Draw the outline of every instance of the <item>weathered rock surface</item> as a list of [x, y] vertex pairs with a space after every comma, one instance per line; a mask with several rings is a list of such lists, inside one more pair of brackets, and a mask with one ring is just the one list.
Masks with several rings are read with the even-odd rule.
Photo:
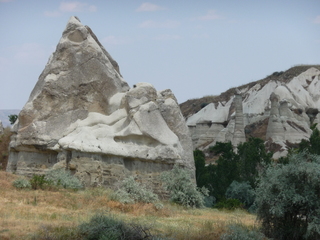
[[244, 119], [243, 114], [242, 97], [240, 92], [237, 92], [234, 98], [235, 112], [235, 124], [233, 137], [232, 144], [236, 146], [241, 143], [245, 142], [246, 140], [244, 129]]
[[[248, 84], [238, 88], [239, 92], [234, 91], [234, 94], [224, 98], [217, 96], [218, 101], [214, 103], [209, 104], [198, 112], [192, 115], [187, 118], [187, 124], [191, 132], [194, 148], [203, 148], [213, 145], [218, 141], [222, 142], [231, 141], [235, 146], [244, 139], [244, 133], [240, 129], [244, 126], [246, 137], [252, 136], [259, 137], [269, 142], [269, 145], [278, 146], [274, 157], [277, 158], [286, 154], [288, 144], [294, 144], [299, 142], [303, 139], [308, 139], [311, 133], [310, 126], [311, 124], [320, 122], [319, 112], [320, 104], [320, 69], [311, 66], [310, 68], [287, 81], [272, 80], [272, 78], [267, 81]], [[242, 94], [243, 100], [240, 99]]]
[[65, 167], [71, 169], [87, 186], [104, 185], [112, 186], [117, 182], [130, 175], [134, 175], [139, 181], [151, 183], [157, 191], [159, 183], [157, 177], [162, 171], [170, 169], [175, 164], [188, 168], [194, 175], [194, 167], [191, 138], [183, 116], [173, 94], [170, 90], [158, 91], [149, 83], [138, 83], [131, 89], [121, 76], [118, 65], [101, 45], [89, 27], [82, 25], [76, 17], [72, 17], [68, 23], [56, 50], [50, 58], [27, 102], [19, 115], [19, 120], [15, 129], [16, 133], [10, 144], [10, 153], [7, 171], [14, 171], [26, 175], [46, 171], [51, 168]]

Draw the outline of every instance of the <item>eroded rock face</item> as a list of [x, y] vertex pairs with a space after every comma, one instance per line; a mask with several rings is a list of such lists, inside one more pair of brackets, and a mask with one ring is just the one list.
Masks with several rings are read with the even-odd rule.
[[278, 158], [284, 156], [288, 153], [285, 143], [289, 142], [294, 144], [299, 142], [303, 139], [307, 139], [312, 132], [310, 128], [310, 121], [305, 115], [302, 121], [298, 119], [294, 116], [295, 114], [289, 109], [287, 100], [278, 101], [281, 98], [274, 93], [270, 95], [271, 108], [269, 120], [266, 135], [266, 140], [275, 144], [282, 147], [274, 154], [273, 158]]
[[[316, 68], [312, 67], [286, 82], [277, 81], [272, 79], [262, 85], [261, 83], [249, 84], [241, 88], [232, 96], [224, 101], [209, 104], [198, 112], [187, 119], [187, 124], [190, 130], [193, 142], [193, 147], [203, 149], [215, 145], [216, 141], [224, 142], [231, 141], [235, 147], [239, 143], [244, 141], [245, 137], [259, 137], [267, 141], [269, 146], [278, 146], [271, 149], [276, 151], [273, 157], [278, 158], [287, 153], [287, 146], [298, 143], [303, 139], [308, 139], [311, 133], [310, 126], [312, 124], [320, 122], [319, 112], [320, 102], [320, 71]], [[319, 123], [316, 127], [320, 128]], [[243, 133], [246, 128], [246, 134]]]
[[235, 146], [246, 141], [246, 139], [244, 129], [244, 119], [243, 114], [242, 97], [240, 92], [237, 92], [234, 99], [235, 107], [235, 124], [232, 143]]
[[173, 93], [169, 90], [159, 92], [149, 83], [138, 83], [131, 90], [120, 74], [118, 65], [101, 45], [89, 27], [83, 26], [76, 17], [72, 17], [69, 21], [55, 52], [51, 57], [40, 77], [26, 104], [20, 113], [15, 135], [10, 144], [10, 154], [7, 170], [26, 175], [45, 172], [49, 169], [62, 167], [70, 169], [88, 186], [105, 185], [110, 186], [124, 178], [133, 175], [141, 182], [148, 182], [157, 190], [160, 184], [157, 177], [162, 171], [170, 169], [175, 164], [188, 168], [194, 176], [194, 166], [191, 137]]

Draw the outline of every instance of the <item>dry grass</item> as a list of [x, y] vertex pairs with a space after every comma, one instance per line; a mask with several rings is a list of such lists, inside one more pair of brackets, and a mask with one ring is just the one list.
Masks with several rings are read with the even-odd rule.
[[5, 127], [3, 134], [0, 135], [0, 170], [2, 170], [6, 169], [8, 158], [8, 152], [10, 139], [11, 135], [12, 135], [11, 130], [8, 126], [6, 129]]
[[172, 237], [175, 239], [203, 239], [204, 236], [207, 240], [214, 239], [219, 239], [219, 237], [225, 230], [227, 225], [231, 223], [240, 223], [249, 226], [255, 226], [255, 216], [240, 211], [230, 212], [219, 211], [214, 209], [186, 209], [180, 206], [166, 203], [164, 208], [157, 210], [153, 204], [122, 204], [118, 202], [112, 201], [108, 198], [109, 192], [104, 189], [89, 189], [77, 192], [59, 189], [55, 191], [31, 190], [18, 190], [12, 186], [12, 182], [18, 177], [12, 174], [0, 171], [0, 239], [28, 239], [43, 226], [57, 227], [66, 226], [72, 228], [84, 222], [88, 222], [91, 217], [97, 213], [107, 212], [125, 221], [132, 221], [150, 226], [154, 233]]

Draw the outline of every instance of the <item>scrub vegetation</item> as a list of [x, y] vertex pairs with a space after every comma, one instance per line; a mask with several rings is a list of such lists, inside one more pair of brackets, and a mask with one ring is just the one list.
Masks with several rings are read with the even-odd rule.
[[[169, 201], [160, 200], [147, 186], [140, 185], [131, 177], [124, 180], [117, 191], [100, 187], [92, 188], [83, 188], [80, 181], [68, 172], [61, 170], [50, 171], [45, 175], [34, 175], [29, 179], [0, 170], [0, 239], [7, 239], [191, 239], [269, 239], [281, 240], [320, 239], [320, 152], [319, 148], [320, 132], [314, 124], [312, 135], [290, 150], [288, 156], [277, 161], [271, 160], [271, 153], [266, 152], [262, 139], [253, 138], [239, 145], [235, 152], [230, 143], [219, 143], [210, 150], [219, 156], [214, 164], [206, 165], [204, 153], [199, 150], [194, 151], [197, 187], [187, 171], [176, 166], [172, 170], [161, 174], [163, 186], [168, 192]], [[5, 132], [0, 138], [9, 140]]]

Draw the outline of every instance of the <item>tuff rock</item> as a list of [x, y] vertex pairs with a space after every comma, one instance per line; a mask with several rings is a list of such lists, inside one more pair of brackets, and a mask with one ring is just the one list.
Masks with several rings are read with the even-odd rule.
[[133, 175], [138, 181], [151, 184], [156, 191], [160, 191], [158, 176], [162, 171], [169, 170], [175, 163], [189, 170], [194, 177], [194, 165], [192, 147], [192, 143], [187, 126], [176, 99], [170, 90], [158, 91], [149, 83], [138, 83], [131, 89], [121, 76], [118, 64], [102, 46], [90, 28], [81, 24], [78, 18], [71, 17], [53, 54], [50, 58], [32, 92], [28, 101], [20, 113], [17, 122], [13, 128], [15, 133], [10, 144], [10, 152], [7, 170], [18, 174], [27, 175], [43, 173], [54, 168], [68, 168], [88, 186], [104, 185], [111, 187], [124, 178]]
[[[272, 75], [263, 80], [244, 85], [233, 90], [229, 90], [219, 96], [213, 97], [213, 101], [196, 113], [188, 115], [184, 112], [191, 134], [194, 148], [206, 149], [211, 146], [215, 145], [216, 141], [223, 142], [231, 141], [235, 147], [236, 146], [251, 136], [261, 138], [266, 141], [266, 145], [270, 151], [274, 151], [273, 158], [278, 158], [287, 154], [288, 147], [298, 143], [303, 139], [308, 139], [312, 131], [310, 129], [311, 124], [320, 123], [320, 116], [319, 110], [320, 102], [320, 68], [317, 66], [308, 68], [295, 76], [291, 77], [293, 72], [300, 68], [293, 68], [284, 73], [283, 72]], [[179, 106], [183, 109], [186, 109], [186, 104], [192, 104], [192, 102], [188, 102]], [[281, 80], [278, 75], [290, 76]], [[320, 124], [316, 125], [320, 130]]]

